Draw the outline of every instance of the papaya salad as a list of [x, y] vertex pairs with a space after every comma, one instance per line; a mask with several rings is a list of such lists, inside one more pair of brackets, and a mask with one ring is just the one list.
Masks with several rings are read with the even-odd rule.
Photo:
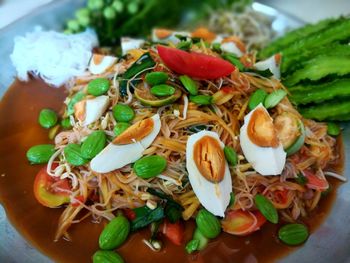
[[[63, 207], [54, 240], [70, 239], [69, 231], [85, 219], [98, 223], [108, 221], [99, 238], [100, 251], [94, 253], [94, 263], [106, 257], [122, 259], [113, 251], [127, 241], [129, 235], [143, 228], [150, 228], [149, 238], [142, 241], [151, 249], [160, 252], [164, 238], [184, 248], [189, 254], [205, 249], [210, 240], [217, 238], [222, 231], [238, 237], [252, 234], [268, 224], [279, 224], [278, 237], [285, 245], [299, 245], [306, 241], [309, 235], [308, 227], [304, 222], [318, 205], [322, 196], [330, 190], [329, 176], [346, 181], [334, 168], [341, 154], [337, 145], [339, 127], [303, 118], [289, 100], [288, 91], [279, 80], [281, 55], [275, 54], [265, 60], [257, 61], [255, 52], [247, 50], [245, 44], [235, 36], [217, 35], [205, 28], [199, 28], [193, 32], [177, 32], [165, 29], [153, 29], [152, 42], [125, 38], [121, 42], [123, 56], [118, 58], [105, 49], [95, 48], [86, 72], [66, 83], [69, 93], [59, 114], [50, 109], [43, 109], [39, 116], [39, 125], [49, 129], [53, 144], [35, 145], [27, 151], [27, 158], [33, 164], [47, 164], [38, 173], [34, 182], [34, 194], [39, 203], [50, 208]], [[188, 220], [195, 220], [196, 226], [191, 240], [185, 240], [184, 231]]]

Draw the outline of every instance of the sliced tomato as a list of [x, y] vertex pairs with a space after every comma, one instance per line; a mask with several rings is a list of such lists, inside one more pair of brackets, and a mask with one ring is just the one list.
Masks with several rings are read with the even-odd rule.
[[185, 231], [183, 224], [179, 221], [178, 221], [175, 223], [171, 223], [167, 220], [165, 220], [162, 228], [162, 232], [172, 243], [176, 245], [180, 245], [183, 243]]
[[221, 222], [224, 231], [231, 234], [240, 236], [244, 236], [256, 231], [260, 229], [260, 228], [266, 221], [265, 217], [258, 211], [251, 212], [247, 211], [239, 210], [229, 210], [226, 214], [225, 218]]
[[39, 203], [47, 207], [53, 208], [61, 205], [65, 203], [70, 203], [70, 198], [69, 194], [66, 190], [70, 191], [71, 187], [68, 179], [61, 179], [47, 175], [47, 166], [44, 166], [38, 173], [35, 178], [33, 187], [34, 193], [35, 198], [37, 199]]
[[272, 193], [275, 195], [275, 199], [276, 199], [278, 203], [283, 205], [287, 204], [288, 200], [288, 194], [289, 190], [286, 189], [282, 190], [277, 190]]
[[194, 52], [187, 52], [179, 49], [158, 45], [157, 47], [158, 53], [161, 59], [167, 67], [176, 72], [180, 74], [184, 74], [194, 78], [205, 79], [215, 79], [223, 77], [228, 75], [234, 71], [235, 67], [229, 62], [220, 58]]
[[309, 170], [304, 170], [303, 172], [306, 178], [307, 178], [307, 182], [306, 186], [311, 189], [322, 191], [324, 191], [328, 189], [329, 188], [329, 184], [327, 180], [318, 176], [311, 171]]

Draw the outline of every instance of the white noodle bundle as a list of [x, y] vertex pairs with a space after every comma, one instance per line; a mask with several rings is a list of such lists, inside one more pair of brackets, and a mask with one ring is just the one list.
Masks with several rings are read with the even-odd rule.
[[11, 55], [11, 60], [17, 71], [18, 77], [21, 80], [28, 81], [28, 71], [36, 76], [40, 77], [47, 83], [57, 87], [62, 85], [74, 76], [82, 75], [86, 69], [92, 54], [92, 48], [98, 45], [98, 40], [96, 34], [93, 30], [87, 30], [83, 33], [68, 35], [52, 31], [44, 31], [40, 28], [36, 28], [33, 32], [28, 33], [24, 36], [15, 37], [13, 53]]

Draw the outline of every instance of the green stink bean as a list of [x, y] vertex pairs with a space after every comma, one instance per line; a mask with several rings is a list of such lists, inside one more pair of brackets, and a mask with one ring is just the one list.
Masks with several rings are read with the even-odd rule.
[[146, 74], [145, 79], [148, 84], [152, 86], [161, 84], [165, 83], [168, 79], [168, 74], [164, 72], [159, 71], [157, 72], [151, 72]]
[[72, 126], [70, 122], [70, 118], [66, 118], [61, 120], [61, 125], [63, 129], [70, 129]]
[[196, 82], [192, 79], [189, 77], [185, 75], [183, 75], [179, 77], [179, 78], [182, 84], [185, 88], [190, 94], [191, 95], [197, 95], [198, 93], [198, 86]]
[[65, 159], [66, 157], [67, 162], [75, 166], [78, 166], [83, 165], [89, 161], [83, 157], [81, 152], [81, 148], [80, 145], [71, 143], [72, 144], [68, 144], [64, 149]]
[[104, 78], [97, 78], [91, 81], [90, 81], [87, 87], [87, 89], [88, 93], [94, 96], [99, 96], [104, 94], [108, 91], [110, 87], [110, 81]]
[[133, 167], [134, 171], [135, 171], [136, 175], [144, 179], [146, 179], [151, 178], [160, 174], [166, 169], [167, 163], [166, 159], [164, 157], [157, 155], [153, 155], [151, 156], [147, 156], [140, 159], [136, 161]]
[[115, 135], [117, 136], [121, 134], [129, 127], [130, 127], [130, 124], [125, 122], [118, 122], [114, 128], [113, 130]]
[[124, 243], [128, 236], [130, 231], [130, 223], [124, 216], [120, 215], [110, 221], [103, 230], [99, 238], [99, 245], [101, 249], [106, 250], [114, 249], [118, 247]]
[[87, 159], [91, 159], [95, 157], [98, 153], [102, 151], [105, 146], [106, 142], [106, 134], [102, 131], [95, 131], [89, 135], [84, 141], [81, 146], [81, 153], [83, 157]]
[[119, 122], [127, 122], [131, 121], [134, 117], [135, 115], [134, 111], [130, 106], [123, 104], [117, 104], [112, 108], [114, 118]]
[[163, 96], [170, 96], [174, 94], [175, 92], [175, 88], [169, 85], [164, 84], [160, 84], [160, 85], [153, 86], [150, 90], [151, 94], [155, 95], [156, 96], [162, 97]]
[[185, 248], [187, 253], [190, 254], [194, 252], [198, 249], [199, 244], [199, 240], [195, 239], [190, 240], [188, 243], [187, 243]]
[[39, 117], [38, 121], [41, 126], [45, 128], [50, 128], [56, 125], [56, 124], [58, 120], [57, 114], [53, 110], [49, 109], [44, 109], [40, 111]]
[[255, 203], [257, 207], [266, 219], [270, 222], [275, 224], [278, 223], [278, 214], [276, 209], [273, 205], [270, 200], [269, 200], [265, 197], [263, 195], [257, 194], [254, 198]]
[[100, 250], [96, 252], [95, 252], [93, 256], [93, 263], [124, 263], [124, 261], [122, 257], [120, 255], [113, 251], [104, 251]]
[[285, 244], [290, 245], [297, 245], [301, 244], [306, 241], [307, 237], [308, 239], [309, 234], [308, 230], [306, 226], [302, 224], [287, 224], [280, 228], [278, 232], [278, 236], [280, 240], [282, 240]]
[[332, 136], [338, 136], [340, 133], [340, 128], [336, 123], [332, 122], [328, 122], [327, 125], [327, 133]]
[[197, 249], [198, 250], [203, 250], [207, 245], [209, 241], [209, 239], [203, 235], [203, 234], [199, 229], [198, 227], [197, 227], [194, 232], [193, 236], [193, 240], [198, 240], [199, 242]]
[[74, 112], [74, 105], [78, 102], [82, 100], [85, 96], [85, 94], [81, 91], [78, 92], [72, 97], [67, 105], [67, 115], [72, 115]]
[[50, 159], [51, 157], [54, 153], [55, 152], [54, 145], [48, 144], [44, 144], [42, 145], [37, 145], [32, 147], [28, 150], [26, 154], [27, 158], [31, 164], [40, 164], [47, 163]]
[[195, 220], [198, 228], [203, 235], [207, 238], [214, 238], [218, 236], [220, 234], [221, 230], [221, 226], [219, 220], [211, 213], [205, 209], [201, 209], [198, 213]]

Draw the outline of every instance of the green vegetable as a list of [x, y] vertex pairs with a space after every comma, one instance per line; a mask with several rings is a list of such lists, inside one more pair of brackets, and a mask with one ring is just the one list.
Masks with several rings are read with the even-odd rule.
[[153, 155], [151, 156], [147, 156], [140, 159], [136, 161], [133, 167], [134, 171], [136, 175], [144, 179], [148, 179], [156, 176], [160, 174], [166, 169], [167, 163], [166, 159], [164, 157], [157, 155]]
[[65, 159], [66, 157], [67, 162], [75, 166], [78, 166], [86, 164], [89, 161], [83, 157], [81, 151], [81, 147], [77, 144], [71, 144], [73, 143], [69, 144], [64, 148]]
[[244, 70], [244, 66], [241, 62], [237, 56], [231, 53], [227, 53], [222, 55], [222, 58], [228, 61], [239, 69], [239, 71], [243, 71]]
[[131, 231], [135, 232], [136, 231], [146, 226], [163, 218], [164, 218], [164, 209], [160, 206], [153, 210], [150, 209], [146, 206], [134, 209], [135, 215], [136, 213], [136, 218], [132, 221], [131, 222]]
[[99, 238], [99, 245], [101, 249], [105, 250], [109, 250], [114, 249], [118, 247], [124, 243], [128, 236], [130, 231], [130, 223], [124, 216], [120, 215], [110, 221], [103, 230]]
[[346, 78], [347, 79], [337, 79], [333, 81], [319, 84], [302, 84], [293, 87], [289, 89], [291, 93], [291, 97], [290, 98], [293, 103], [297, 105], [313, 103], [318, 103], [336, 98], [350, 97], [350, 79]]
[[109, 6], [110, 7], [106, 7], [103, 11], [103, 13], [104, 17], [108, 20], [112, 20], [115, 19], [117, 14], [115, 9], [113, 7]]
[[113, 251], [104, 251], [100, 250], [96, 252], [95, 252], [93, 256], [93, 263], [124, 263], [124, 261], [122, 257], [120, 255]]
[[278, 213], [276, 209], [273, 205], [270, 200], [269, 200], [265, 197], [263, 195], [257, 194], [254, 198], [256, 206], [267, 220], [272, 223], [277, 224], [278, 222]]
[[53, 127], [49, 130], [48, 137], [50, 140], [53, 140], [55, 137], [57, 133], [60, 128], [60, 126], [58, 123], [57, 125]]
[[314, 81], [319, 80], [329, 75], [333, 75], [342, 76], [350, 73], [350, 56], [344, 56], [330, 55], [326, 56], [324, 55], [320, 55], [303, 63], [303, 67], [297, 70], [293, 73], [285, 78], [284, 84], [288, 87], [294, 86], [301, 81], [306, 80], [310, 80]]
[[58, 120], [57, 114], [53, 110], [49, 109], [44, 109], [40, 111], [39, 117], [38, 121], [41, 126], [45, 128], [50, 128], [56, 125], [56, 124]]
[[250, 97], [249, 99], [248, 106], [249, 109], [252, 110], [256, 107], [261, 103], [263, 103], [267, 95], [268, 95], [267, 92], [262, 89], [257, 89]]
[[302, 224], [287, 224], [280, 228], [278, 234], [279, 239], [288, 245], [297, 245], [301, 244], [305, 242], [309, 235], [308, 230], [306, 226]]
[[190, 254], [196, 251], [197, 249], [198, 251], [199, 241], [200, 240], [193, 239], [191, 240], [187, 243], [185, 248], [187, 253]]
[[67, 114], [68, 116], [73, 114], [74, 112], [74, 105], [78, 102], [82, 100], [85, 96], [85, 94], [81, 91], [78, 92], [72, 97], [67, 105]]
[[192, 45], [192, 41], [191, 40], [189, 41], [180, 41], [177, 45], [176, 47], [179, 49], [187, 51], [189, 51], [189, 49], [190, 49]]
[[46, 163], [50, 160], [51, 156], [55, 153], [55, 150], [54, 145], [48, 144], [44, 144], [42, 145], [37, 145], [32, 147], [28, 150], [26, 154], [28, 161], [32, 164], [41, 164]]
[[211, 105], [212, 103], [212, 96], [208, 95], [198, 95], [194, 96], [190, 96], [190, 101], [196, 103], [194, 104], [203, 105]]
[[110, 81], [104, 78], [97, 78], [91, 81], [90, 81], [87, 87], [87, 89], [88, 93], [94, 96], [99, 96], [104, 94], [108, 91], [110, 87]]
[[295, 180], [298, 184], [303, 185], [303, 186], [307, 184], [308, 180], [302, 173], [298, 173], [297, 178], [296, 176]]
[[82, 9], [78, 9], [75, 13], [78, 23], [84, 27], [85, 27], [89, 25], [91, 21], [90, 18], [90, 10], [87, 8], [80, 8]]
[[198, 227], [197, 227], [194, 232], [193, 239], [194, 240], [198, 240], [199, 242], [199, 246], [198, 244], [197, 250], [203, 250], [207, 245], [209, 241], [209, 239], [205, 237], [201, 231], [200, 231]]
[[332, 122], [328, 122], [327, 125], [327, 133], [332, 136], [338, 136], [340, 133], [340, 128], [336, 123]]
[[152, 58], [149, 53], [145, 53], [135, 62], [133, 63], [131, 67], [127, 68], [129, 69], [124, 73], [123, 78], [126, 79], [130, 79], [140, 72], [146, 70], [144, 69], [152, 68], [155, 64], [154, 60]]
[[70, 129], [72, 126], [70, 122], [70, 119], [68, 118], [63, 119], [61, 121], [61, 125], [63, 129]]
[[125, 122], [118, 122], [114, 128], [113, 130], [115, 135], [117, 136], [123, 133], [126, 129], [130, 127], [130, 124]]
[[134, 14], [137, 13], [138, 9], [138, 3], [136, 2], [131, 2], [127, 5], [127, 9], [130, 14]]
[[350, 101], [345, 101], [331, 100], [321, 104], [316, 104], [312, 106], [306, 107], [308, 108], [302, 107], [299, 108], [299, 111], [305, 118], [318, 120], [321, 121], [328, 119], [333, 120], [340, 120], [344, 121], [350, 119]]
[[155, 95], [156, 96], [170, 96], [174, 94], [176, 90], [175, 88], [169, 85], [164, 84], [160, 84], [160, 85], [153, 86], [150, 90], [151, 94]]
[[89, 9], [94, 10], [102, 9], [102, 8], [104, 5], [104, 1], [102, 0], [88, 0], [87, 5]]
[[208, 211], [204, 209], [200, 209], [196, 217], [196, 223], [198, 228], [203, 235], [208, 238], [213, 238], [217, 237], [220, 234], [221, 230], [221, 226], [219, 220], [212, 214]]
[[120, 0], [114, 0], [112, 4], [112, 7], [119, 13], [121, 13], [123, 11], [124, 7], [124, 3]]
[[80, 29], [80, 25], [78, 21], [76, 20], [71, 20], [67, 21], [67, 28], [73, 31], [74, 32], [78, 32]]
[[173, 95], [166, 97], [162, 98], [158, 98], [151, 94], [149, 90], [147, 89], [140, 88], [135, 90], [135, 96], [143, 105], [155, 107], [159, 107], [173, 103], [178, 99], [181, 97], [182, 93], [180, 89], [176, 89], [175, 93]]
[[98, 153], [102, 151], [106, 144], [106, 134], [102, 131], [95, 131], [89, 135], [84, 141], [81, 146], [81, 155], [86, 159], [91, 159], [95, 157]]
[[227, 160], [230, 165], [235, 166], [237, 164], [238, 160], [237, 154], [233, 148], [228, 146], [225, 146], [224, 148], [224, 152], [226, 160]]
[[231, 192], [230, 195], [229, 207], [234, 204], [235, 200], [235, 196], [233, 192]]
[[213, 43], [212, 46], [212, 50], [218, 53], [221, 53], [222, 49], [221, 51], [221, 44], [219, 43]]
[[266, 96], [264, 103], [265, 108], [267, 108], [267, 109], [275, 107], [287, 94], [287, 92], [281, 89], [277, 89], [279, 90], [276, 90]]
[[279, 38], [271, 43], [266, 47], [260, 51], [258, 55], [260, 59], [261, 58], [266, 58], [283, 50], [287, 48], [292, 44], [305, 38], [306, 37], [316, 33], [320, 32], [325, 29], [326, 29], [336, 22], [338, 20], [333, 19], [326, 19], [328, 20], [323, 20], [319, 22], [316, 24], [310, 24], [300, 28], [294, 30], [289, 32], [282, 37]]
[[306, 133], [304, 125], [302, 121], [299, 121], [299, 125], [300, 135], [294, 143], [286, 149], [285, 150], [287, 154], [287, 156], [289, 156], [299, 151], [304, 144], [306, 135]]
[[145, 79], [148, 84], [152, 86], [153, 86], [165, 83], [168, 79], [168, 74], [164, 72], [158, 71], [156, 72], [147, 73], [145, 76]]
[[198, 86], [196, 82], [192, 79], [189, 77], [185, 75], [183, 75], [179, 77], [179, 78], [182, 84], [189, 93], [194, 96], [198, 94]]
[[130, 106], [123, 104], [117, 104], [112, 108], [114, 118], [119, 122], [127, 122], [131, 121], [134, 117], [135, 115], [134, 111]]

